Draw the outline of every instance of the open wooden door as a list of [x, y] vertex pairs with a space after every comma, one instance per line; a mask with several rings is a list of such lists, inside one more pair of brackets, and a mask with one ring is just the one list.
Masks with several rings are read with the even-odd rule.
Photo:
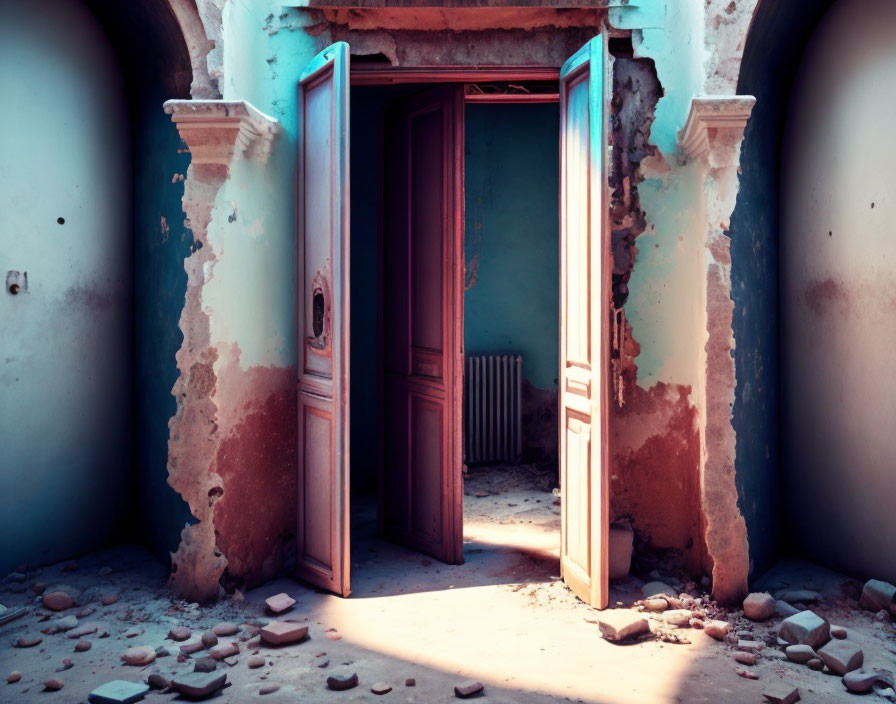
[[313, 59], [300, 78], [298, 101], [298, 231], [297, 254], [298, 441], [297, 576], [311, 583], [346, 597], [349, 593], [349, 280], [349, 45], [339, 42], [327, 48]]
[[386, 536], [447, 563], [462, 563], [462, 437], [461, 430], [463, 349], [463, 254], [462, 243], [463, 97], [461, 86], [450, 85], [433, 88], [397, 104], [388, 116], [384, 290], [384, 394], [385, 398], [384, 451], [380, 504], [381, 530]]
[[600, 35], [589, 42], [564, 64], [560, 78], [561, 191], [560, 200], [560, 465], [562, 499], [561, 522], [561, 574], [574, 593], [593, 607], [604, 608], [608, 602], [608, 572], [607, 385], [610, 290], [610, 252], [607, 222], [606, 175], [605, 47]]

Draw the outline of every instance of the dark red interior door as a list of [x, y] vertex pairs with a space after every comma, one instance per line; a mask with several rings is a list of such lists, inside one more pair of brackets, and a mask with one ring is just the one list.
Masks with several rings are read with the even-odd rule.
[[384, 287], [384, 394], [385, 398], [384, 459], [381, 485], [381, 529], [386, 536], [449, 563], [462, 563], [462, 463], [461, 434], [463, 335], [462, 321], [463, 289], [462, 225], [463, 98], [461, 86], [439, 86], [395, 105], [387, 120], [387, 164]]

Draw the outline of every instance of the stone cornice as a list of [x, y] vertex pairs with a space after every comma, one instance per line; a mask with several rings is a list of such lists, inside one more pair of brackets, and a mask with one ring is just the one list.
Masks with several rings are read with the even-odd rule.
[[244, 158], [266, 163], [270, 153], [273, 140], [280, 127], [277, 120], [261, 112], [245, 101], [211, 100], [169, 100], [164, 103], [164, 111], [170, 115], [180, 134], [190, 149], [193, 166], [220, 169], [226, 174], [235, 158]]
[[756, 100], [754, 96], [734, 96], [697, 96], [692, 99], [689, 113], [685, 126], [679, 133], [679, 145], [682, 151], [688, 158], [697, 159], [709, 155], [717, 136], [722, 132], [726, 135], [722, 142], [728, 144], [740, 140]]

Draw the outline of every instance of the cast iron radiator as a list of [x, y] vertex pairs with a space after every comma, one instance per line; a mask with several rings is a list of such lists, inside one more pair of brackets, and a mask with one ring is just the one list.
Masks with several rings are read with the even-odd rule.
[[522, 355], [477, 355], [466, 357], [464, 383], [464, 455], [466, 464], [517, 463], [522, 453], [521, 419]]

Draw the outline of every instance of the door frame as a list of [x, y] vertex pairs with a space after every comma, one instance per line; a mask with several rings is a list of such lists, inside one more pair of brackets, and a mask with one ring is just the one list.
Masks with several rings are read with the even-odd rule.
[[[464, 84], [485, 82], [528, 81], [559, 82], [560, 66], [494, 66], [482, 67], [455, 65], [397, 67], [362, 64], [350, 66], [350, 87], [381, 87], [408, 84], [434, 85], [447, 83]], [[462, 257], [453, 268], [451, 284], [456, 317], [448, 326], [454, 331], [448, 343], [455, 346], [451, 387], [455, 402], [453, 423], [460, 430], [463, 426], [464, 310], [465, 265]], [[454, 499], [450, 508], [456, 521], [461, 523], [461, 537], [455, 548], [456, 564], [463, 563], [463, 435], [459, 431], [452, 440], [451, 455], [454, 459], [446, 490]], [[463, 146], [465, 135], [465, 104], [470, 103], [559, 103], [559, 93], [506, 95], [502, 94], [470, 95], [465, 89], [459, 117], [455, 124], [457, 132], [455, 136]], [[455, 229], [455, 249], [463, 258], [465, 214], [465, 164], [461, 163], [455, 170], [454, 200], [449, 218]], [[381, 418], [378, 422], [378, 529], [383, 531], [383, 470], [384, 460], [383, 423]], [[378, 316], [384, 318], [383, 255], [381, 250], [378, 257]], [[380, 356], [377, 383], [381, 391], [384, 384], [384, 358], [385, 338], [381, 335], [379, 340]], [[385, 230], [385, 210], [381, 204], [378, 227], [381, 241]], [[382, 159], [379, 171], [381, 183], [384, 175]], [[381, 151], [385, 134], [380, 134]]]

